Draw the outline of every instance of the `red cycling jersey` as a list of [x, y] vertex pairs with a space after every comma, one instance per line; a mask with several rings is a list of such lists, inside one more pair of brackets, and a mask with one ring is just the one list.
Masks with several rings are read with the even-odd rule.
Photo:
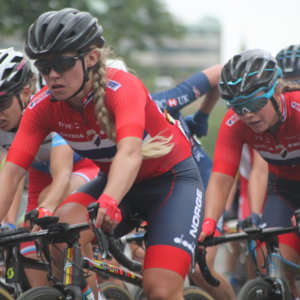
[[269, 164], [269, 168], [270, 172], [280, 177], [292, 180], [300, 180], [300, 91], [288, 92], [283, 94], [281, 99], [283, 109], [282, 113], [283, 121], [281, 125], [275, 134], [266, 133], [257, 134], [250, 128], [230, 109], [225, 116], [220, 127], [214, 157], [213, 172], [217, 172], [227, 174], [234, 177], [239, 166], [242, 149], [243, 144], [247, 143], [257, 150], [260, 154]]
[[[92, 159], [100, 166], [102, 171], [107, 173], [112, 160], [116, 152], [116, 143], [108, 139], [106, 133], [102, 130], [96, 119], [92, 92], [82, 100], [83, 106], [82, 110], [75, 109], [66, 101], [51, 102], [51, 92], [45, 87], [31, 100], [26, 109], [15, 139], [7, 156], [7, 160], [27, 169], [30, 165], [41, 143], [47, 134], [51, 132], [56, 132], [64, 138], [74, 151], [83, 156]], [[173, 150], [168, 154], [160, 158], [144, 159], [136, 180], [155, 177], [164, 173], [177, 163], [191, 156], [191, 145], [179, 127], [168, 122], [149, 95], [147, 90], [139, 79], [133, 75], [123, 71], [109, 68], [107, 74], [106, 105], [114, 121], [116, 129], [116, 142], [126, 137], [135, 137], [145, 139], [159, 135], [172, 138], [170, 142], [174, 144]]]

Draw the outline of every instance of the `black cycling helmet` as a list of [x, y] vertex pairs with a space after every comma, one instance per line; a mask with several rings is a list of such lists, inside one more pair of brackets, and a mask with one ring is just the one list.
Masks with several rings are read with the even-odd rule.
[[282, 70], [284, 79], [285, 78], [297, 76], [300, 76], [300, 44], [295, 44], [297, 45], [291, 45], [286, 48], [281, 50], [277, 55], [276, 58], [278, 63]]
[[224, 66], [221, 73], [221, 79], [219, 83], [220, 95], [225, 99], [232, 104], [238, 101], [249, 99], [255, 95], [258, 91], [268, 91], [272, 89], [277, 82], [277, 78], [281, 77], [282, 72], [277, 63], [276, 59], [272, 57], [270, 53], [266, 51], [258, 49], [248, 50], [236, 55], [227, 62]]
[[12, 47], [5, 49], [0, 49], [0, 99], [9, 96], [18, 94], [22, 89], [29, 81], [33, 76], [30, 64], [28, 60], [26, 60], [22, 52], [16, 51]]
[[102, 27], [97, 23], [97, 19], [93, 17], [87, 12], [81, 12], [76, 9], [70, 8], [66, 8], [61, 10], [47, 12], [39, 16], [35, 23], [31, 25], [28, 31], [25, 44], [25, 51], [29, 58], [35, 59], [41, 55], [47, 54], [60, 53], [71, 51], [77, 51], [80, 53], [86, 52], [91, 44], [96, 44], [102, 48], [104, 44], [104, 40], [102, 36]]

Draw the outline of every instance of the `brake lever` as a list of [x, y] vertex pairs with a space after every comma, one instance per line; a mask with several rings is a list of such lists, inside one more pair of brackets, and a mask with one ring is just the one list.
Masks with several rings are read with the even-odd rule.
[[206, 253], [207, 253], [206, 249], [198, 247], [196, 251], [196, 259], [202, 274], [206, 282], [210, 285], [214, 287], [218, 287], [220, 285], [220, 281], [213, 276], [210, 271], [207, 265], [206, 260]]
[[102, 229], [96, 227], [95, 223], [99, 207], [99, 203], [98, 202], [94, 202], [90, 204], [87, 209], [88, 209], [89, 218], [91, 221], [92, 227], [97, 239], [99, 250], [103, 259], [107, 258], [108, 256], [109, 243], [107, 235], [104, 233]]

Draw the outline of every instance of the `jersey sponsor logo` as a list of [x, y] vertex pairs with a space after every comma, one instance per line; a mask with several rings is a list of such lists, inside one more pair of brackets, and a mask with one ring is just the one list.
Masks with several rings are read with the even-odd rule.
[[299, 112], [300, 112], [300, 104], [296, 102], [292, 101], [291, 103], [291, 107]]
[[72, 130], [70, 129], [73, 129], [73, 124], [61, 122], [62, 121], [58, 121], [58, 126], [61, 128], [68, 129]]
[[28, 105], [27, 107], [30, 109], [32, 109], [38, 104], [45, 99], [51, 94], [50, 90], [46, 90], [46, 91], [34, 98], [33, 99]]
[[166, 104], [170, 107], [175, 107], [179, 104], [178, 103], [177, 99], [173, 98], [171, 99], [170, 99], [166, 102], [169, 104]]
[[201, 92], [195, 87], [192, 88], [192, 89], [194, 93], [196, 98], [199, 98], [201, 96]]
[[226, 121], [226, 125], [231, 126], [232, 126], [239, 120], [240, 120], [239, 116], [237, 114], [233, 114], [235, 115], [231, 116], [231, 118]]
[[85, 136], [82, 134], [74, 134], [72, 133], [68, 134], [70, 133], [59, 132], [60, 135], [65, 138], [78, 139], [83, 139]]
[[190, 250], [191, 253], [194, 253], [195, 245], [195, 243], [194, 242], [190, 243], [186, 240], [185, 239], [183, 233], [180, 237], [176, 237], [173, 239], [174, 243], [181, 245], [189, 250]]
[[107, 86], [109, 88], [115, 91], [117, 91], [121, 86], [121, 84], [113, 80], [109, 80]]

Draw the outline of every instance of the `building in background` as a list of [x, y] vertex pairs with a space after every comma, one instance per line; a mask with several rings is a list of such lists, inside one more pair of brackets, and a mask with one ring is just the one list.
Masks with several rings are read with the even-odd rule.
[[184, 36], [180, 39], [172, 39], [168, 38], [164, 40], [161, 47], [157, 48], [149, 46], [147, 50], [140, 51], [136, 50], [133, 55], [137, 63], [142, 67], [149, 69], [155, 69], [157, 74], [155, 81], [155, 90], [163, 90], [174, 85], [174, 82], [177, 82], [198, 71], [211, 66], [220, 62], [221, 46], [221, 27], [219, 21], [214, 18], [207, 17], [202, 19], [199, 25], [188, 27]]

